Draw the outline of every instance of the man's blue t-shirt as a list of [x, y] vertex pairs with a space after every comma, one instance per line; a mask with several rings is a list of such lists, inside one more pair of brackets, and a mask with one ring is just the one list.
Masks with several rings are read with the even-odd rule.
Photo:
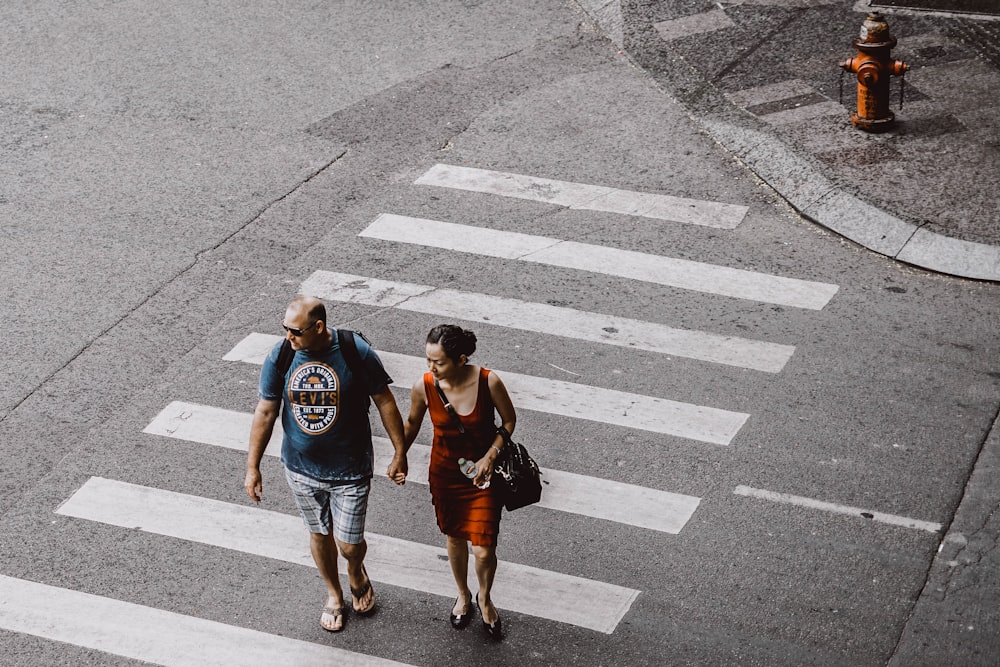
[[374, 350], [359, 336], [355, 336], [356, 346], [366, 371], [364, 378], [355, 378], [341, 352], [335, 330], [330, 330], [334, 334], [329, 348], [318, 352], [296, 351], [286, 376], [279, 377], [276, 362], [282, 343], [275, 345], [264, 362], [260, 378], [259, 397], [265, 400], [282, 400], [282, 425], [284, 432], [281, 461], [288, 469], [320, 481], [356, 481], [370, 478], [373, 473], [373, 451], [368, 413], [369, 395], [381, 392], [392, 381]]

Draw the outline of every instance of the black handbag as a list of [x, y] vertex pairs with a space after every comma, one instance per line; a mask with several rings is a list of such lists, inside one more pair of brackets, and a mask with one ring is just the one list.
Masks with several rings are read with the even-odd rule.
[[[539, 502], [542, 488], [539, 468], [524, 446], [513, 441], [510, 433], [501, 425], [496, 432], [502, 436], [505, 444], [495, 459], [492, 478], [496, 483], [494, 488], [506, 509], [510, 511]], [[466, 435], [464, 426], [445, 395], [437, 380], [434, 381], [435, 387], [450, 416], [461, 434]]]
[[539, 468], [524, 446], [514, 441], [502, 425], [496, 431], [504, 438], [504, 446], [495, 462], [493, 478], [498, 482], [497, 488], [506, 509], [510, 511], [539, 502], [542, 489]]

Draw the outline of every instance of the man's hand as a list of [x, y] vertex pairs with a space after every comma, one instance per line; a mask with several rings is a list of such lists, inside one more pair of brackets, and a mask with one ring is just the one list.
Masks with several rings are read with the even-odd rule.
[[387, 476], [398, 485], [404, 484], [408, 468], [406, 453], [408, 446], [405, 442], [403, 422], [394, 397], [389, 387], [385, 386], [381, 391], [371, 395], [380, 415], [383, 424], [394, 448], [394, 457], [387, 470]]
[[244, 485], [246, 492], [251, 499], [258, 503], [260, 502], [262, 494], [262, 477], [258, 468], [247, 469]]
[[398, 485], [404, 485], [408, 469], [408, 462], [405, 454], [395, 454], [387, 469], [387, 477]]

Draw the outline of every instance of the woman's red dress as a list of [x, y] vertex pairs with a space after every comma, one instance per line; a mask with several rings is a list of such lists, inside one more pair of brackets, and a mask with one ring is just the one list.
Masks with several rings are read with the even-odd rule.
[[459, 470], [458, 459], [463, 458], [475, 461], [482, 457], [495, 436], [494, 406], [488, 387], [489, 369], [480, 368], [476, 408], [468, 415], [458, 415], [466, 433], [461, 434], [435, 388], [433, 375], [429, 372], [423, 376], [425, 393], [434, 434], [431, 450], [428, 479], [438, 525], [442, 533], [452, 537], [465, 539], [478, 546], [496, 546], [502, 505], [493, 488], [479, 489]]

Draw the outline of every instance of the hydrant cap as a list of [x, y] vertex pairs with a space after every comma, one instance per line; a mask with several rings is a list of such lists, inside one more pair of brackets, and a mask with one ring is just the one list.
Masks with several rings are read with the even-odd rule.
[[855, 46], [863, 45], [871, 47], [877, 47], [886, 46], [893, 47], [896, 43], [896, 39], [890, 34], [889, 27], [883, 16], [877, 12], [871, 12], [861, 26], [859, 38], [854, 41]]

